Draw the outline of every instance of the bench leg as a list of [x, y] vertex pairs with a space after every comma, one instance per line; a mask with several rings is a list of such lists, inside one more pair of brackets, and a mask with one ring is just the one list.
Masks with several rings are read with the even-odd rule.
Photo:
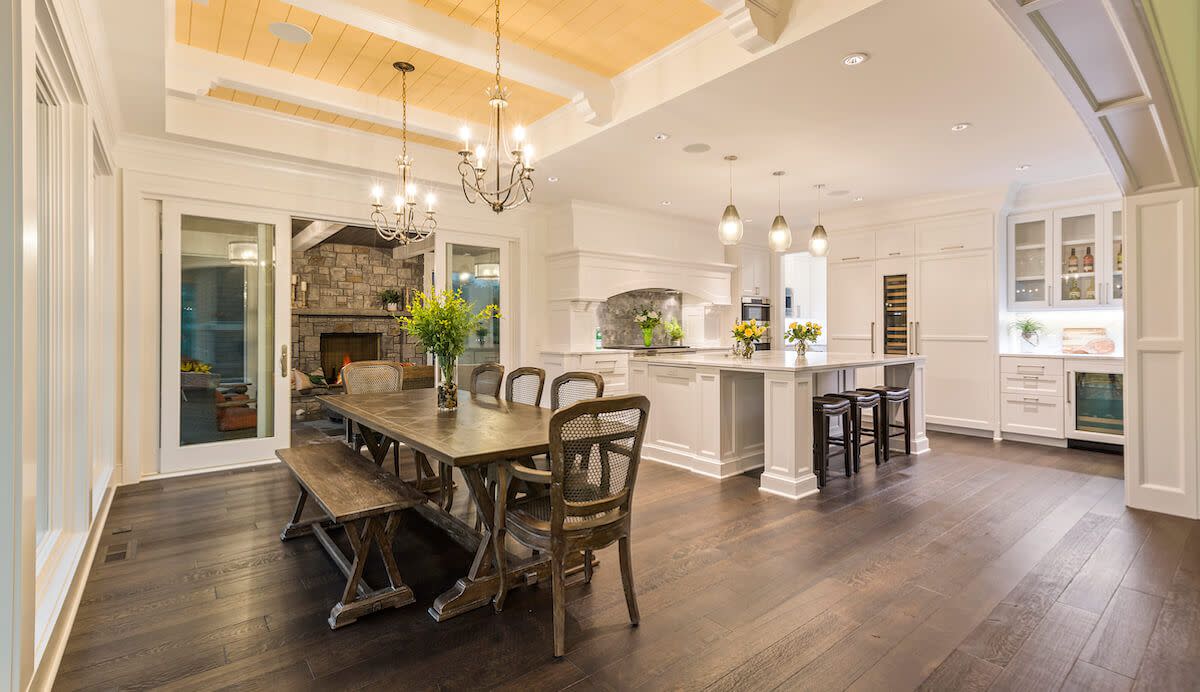
[[[347, 582], [341, 599], [331, 610], [328, 622], [332, 630], [352, 623], [362, 616], [387, 608], [404, 606], [416, 601], [411, 589], [402, 582], [391, 547], [391, 542], [399, 522], [397, 513], [390, 513], [385, 517], [372, 517], [348, 523], [345, 527], [353, 553], [353, 559], [349, 564], [321, 527], [315, 527], [315, 531], [335, 562], [347, 577]], [[379, 551], [384, 564], [389, 583], [387, 587], [372, 591], [363, 580], [365, 564], [373, 547]]]
[[280, 541], [285, 541], [300, 535], [306, 535], [311, 533], [311, 522], [307, 522], [301, 523], [301, 517], [309, 494], [307, 490], [301, 486], [297, 503], [290, 521], [285, 526], [281, 532], [280, 537]]

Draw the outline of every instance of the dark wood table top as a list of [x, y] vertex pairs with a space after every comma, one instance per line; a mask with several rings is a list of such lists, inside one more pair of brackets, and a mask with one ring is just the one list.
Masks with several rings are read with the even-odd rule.
[[499, 398], [459, 390], [457, 411], [447, 412], [437, 410], [436, 389], [421, 389], [382, 394], [334, 395], [317, 397], [324, 406], [375, 431], [402, 442], [434, 459], [457, 466], [475, 465], [548, 452], [549, 424], [553, 412], [542, 407], [508, 402]]

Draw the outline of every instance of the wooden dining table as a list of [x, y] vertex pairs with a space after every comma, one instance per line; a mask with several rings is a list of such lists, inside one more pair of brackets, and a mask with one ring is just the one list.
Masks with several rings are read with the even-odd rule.
[[[553, 412], [542, 407], [509, 402], [496, 397], [459, 391], [457, 410], [438, 411], [436, 389], [420, 389], [389, 393], [328, 395], [317, 398], [325, 407], [353, 422], [374, 460], [382, 466], [397, 441], [412, 449], [420, 466], [423, 457], [461, 472], [481, 521], [481, 531], [450, 512], [450, 508], [431, 501], [414, 507], [424, 518], [444, 530], [454, 541], [475, 554], [469, 572], [435, 600], [428, 613], [438, 622], [490, 604], [499, 587], [493, 542], [496, 497], [487, 482], [490, 466], [506, 461], [549, 452], [549, 423]], [[549, 578], [549, 558], [544, 555], [527, 557], [507, 556], [506, 582], [510, 585], [530, 584]]]

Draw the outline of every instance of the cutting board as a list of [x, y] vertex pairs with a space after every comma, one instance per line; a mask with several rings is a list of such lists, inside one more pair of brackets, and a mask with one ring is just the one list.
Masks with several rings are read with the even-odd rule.
[[1115, 345], [1108, 335], [1106, 328], [1063, 328], [1062, 352], [1070, 354], [1097, 354], [1112, 353]]

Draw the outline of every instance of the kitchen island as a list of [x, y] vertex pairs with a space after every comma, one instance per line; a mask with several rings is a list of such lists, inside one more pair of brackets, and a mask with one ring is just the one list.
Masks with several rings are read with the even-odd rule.
[[[924, 357], [919, 355], [878, 355], [811, 352], [802, 357], [791, 350], [757, 352], [750, 360], [723, 353], [695, 353], [631, 357], [629, 369], [629, 391], [647, 395], [653, 405], [642, 455], [647, 459], [682, 467], [703, 475], [724, 478], [762, 467], [760, 490], [796, 500], [817, 492], [817, 480], [812, 471], [812, 397], [879, 383], [855, 382], [858, 368], [883, 368], [885, 384], [909, 387], [913, 420], [912, 443], [914, 455], [929, 451], [925, 428], [924, 383]], [[899, 438], [892, 446], [904, 451]]]

